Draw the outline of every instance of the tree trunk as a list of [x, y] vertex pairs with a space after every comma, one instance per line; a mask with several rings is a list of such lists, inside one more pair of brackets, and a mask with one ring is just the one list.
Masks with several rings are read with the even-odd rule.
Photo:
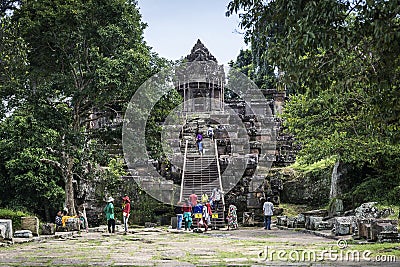
[[332, 171], [331, 179], [330, 198], [330, 199], [337, 198], [340, 194], [341, 193], [339, 187], [340, 179], [342, 175], [341, 171], [339, 170], [341, 169], [340, 166], [341, 165], [340, 160], [336, 161], [336, 162]]
[[49, 205], [48, 201], [45, 201], [45, 203], [43, 207], [44, 209], [45, 215], [45, 219], [47, 222], [51, 222], [52, 221], [51, 218], [50, 214]]
[[341, 199], [344, 187], [343, 183], [345, 182], [344, 177], [344, 172], [346, 172], [346, 168], [344, 167], [342, 162], [338, 159], [334, 166], [332, 173], [331, 180], [330, 198], [331, 200], [329, 210], [332, 216], [340, 216], [344, 210], [343, 204], [343, 200]]
[[66, 203], [66, 207], [70, 216], [75, 216], [76, 214], [74, 197], [75, 197], [74, 193], [73, 180], [73, 167], [74, 159], [68, 156], [66, 160], [67, 162], [66, 166], [67, 168], [65, 175], [65, 185]]

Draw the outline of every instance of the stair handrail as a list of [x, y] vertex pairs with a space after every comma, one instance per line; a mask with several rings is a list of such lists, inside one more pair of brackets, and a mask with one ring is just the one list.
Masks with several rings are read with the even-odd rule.
[[182, 198], [183, 198], [184, 179], [186, 166], [187, 155], [188, 145], [188, 141], [187, 139], [185, 145], [184, 160], [183, 165], [182, 178], [181, 182], [180, 197], [180, 202], [184, 201], [183, 200]]
[[[217, 141], [218, 140], [214, 139], [215, 152], [215, 156], [217, 164], [218, 175], [218, 179], [221, 191], [224, 192], [223, 189], [221, 174], [219, 160], [218, 150], [217, 147]], [[222, 194], [222, 202], [223, 210], [225, 213], [225, 205], [224, 194]]]

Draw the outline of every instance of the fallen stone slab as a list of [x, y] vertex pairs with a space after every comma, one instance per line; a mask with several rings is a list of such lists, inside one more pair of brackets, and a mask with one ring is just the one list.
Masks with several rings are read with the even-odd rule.
[[49, 239], [56, 240], [66, 240], [67, 238], [71, 238], [74, 234], [74, 232], [59, 232], [54, 235], [44, 235], [29, 237], [31, 238], [15, 237], [13, 239], [13, 243], [17, 244], [35, 242], [41, 242], [45, 240], [51, 240]]
[[15, 231], [14, 236], [16, 238], [32, 238], [33, 236], [32, 232], [29, 230], [18, 230], [20, 231]]

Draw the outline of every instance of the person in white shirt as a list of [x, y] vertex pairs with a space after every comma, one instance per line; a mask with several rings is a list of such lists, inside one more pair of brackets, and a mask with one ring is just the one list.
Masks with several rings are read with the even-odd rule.
[[212, 200], [213, 204], [213, 208], [214, 210], [218, 210], [220, 204], [221, 198], [223, 196], [221, 196], [223, 192], [218, 188], [214, 188], [211, 195]]
[[271, 230], [271, 218], [273, 214], [274, 207], [272, 201], [271, 203], [269, 196], [263, 206], [264, 220], [264, 229]]
[[214, 140], [214, 132], [213, 127], [209, 126], [208, 131], [207, 129], [207, 134], [210, 139]]

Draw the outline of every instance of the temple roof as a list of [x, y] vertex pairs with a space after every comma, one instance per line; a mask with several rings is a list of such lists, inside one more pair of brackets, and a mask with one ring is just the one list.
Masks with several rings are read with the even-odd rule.
[[186, 59], [190, 62], [197, 61], [213, 61], [217, 63], [217, 61], [216, 59], [209, 51], [200, 40], [199, 38], [197, 41], [197, 42], [192, 49], [190, 54], [184, 59]]

